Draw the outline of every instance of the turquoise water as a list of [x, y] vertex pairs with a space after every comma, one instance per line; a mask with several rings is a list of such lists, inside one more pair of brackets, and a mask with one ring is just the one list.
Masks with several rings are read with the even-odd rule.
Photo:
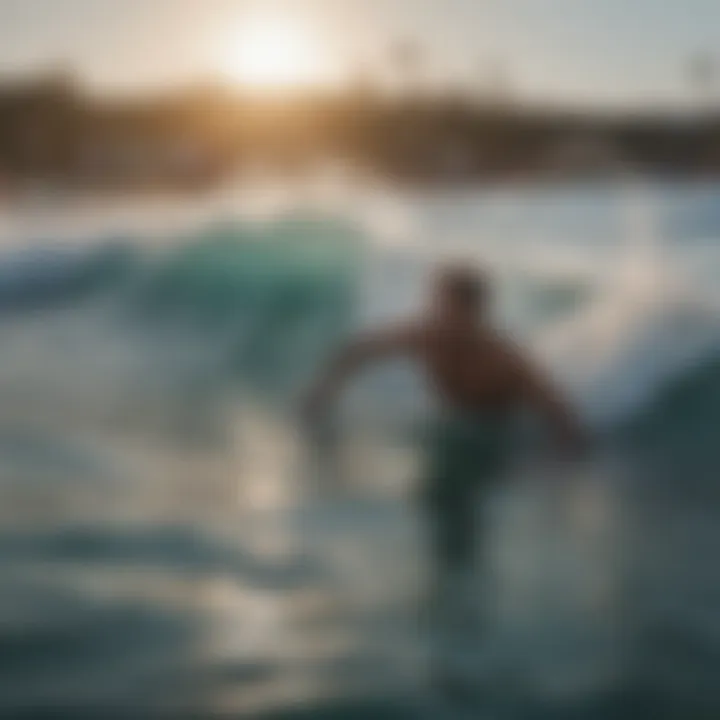
[[[328, 351], [355, 329], [421, 307], [426, 276], [440, 259], [458, 258], [490, 268], [496, 278], [498, 316], [555, 376], [602, 439], [596, 462], [574, 470], [568, 488], [548, 506], [547, 469], [519, 470], [491, 506], [491, 536], [499, 610], [492, 632], [467, 670], [478, 688], [469, 712], [503, 712], [512, 717], [716, 717], [720, 578], [711, 562], [719, 541], [716, 507], [718, 384], [717, 274], [720, 269], [720, 187], [624, 184], [576, 189], [480, 191], [422, 196], [351, 189], [318, 199], [281, 194], [267, 205], [243, 192], [183, 208], [166, 205], [25, 209], [6, 214], [0, 263], [0, 488], [0, 554], [4, 568], [0, 606], [0, 711], [8, 717], [209, 716], [223, 713], [251, 717], [454, 717], [454, 709], [429, 693], [425, 663], [431, 640], [416, 621], [424, 573], [421, 530], [410, 497], [421, 459], [412, 428], [432, 406], [417, 376], [398, 365], [363, 377], [342, 408], [340, 446], [333, 463], [318, 463], [297, 420], [293, 402]], [[487, 664], [510, 669], [487, 689]]]

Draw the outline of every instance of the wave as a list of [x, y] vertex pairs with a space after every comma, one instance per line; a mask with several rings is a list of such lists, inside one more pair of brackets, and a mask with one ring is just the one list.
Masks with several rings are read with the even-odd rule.
[[595, 299], [579, 312], [553, 328], [539, 342], [545, 361], [555, 371], [558, 382], [572, 394], [591, 423], [638, 449], [654, 451], [661, 448], [678, 457], [691, 447], [699, 459], [715, 446], [709, 437], [708, 428], [713, 427], [720, 396], [720, 315], [715, 301], [695, 289], [676, 268], [670, 269], [658, 258], [646, 258], [636, 269], [626, 267], [617, 283], [597, 292]]
[[92, 309], [111, 307], [114, 313], [103, 321], [122, 332], [129, 327], [143, 333], [151, 350], [161, 344], [190, 348], [195, 355], [202, 354], [215, 370], [266, 396], [285, 396], [299, 386], [333, 344], [338, 343], [354, 322], [358, 308], [358, 283], [362, 270], [362, 234], [349, 223], [324, 217], [291, 215], [263, 224], [238, 221], [205, 225], [158, 248], [148, 236], [101, 242], [93, 247], [40, 247], [13, 253], [0, 262], [0, 313], [21, 321], [29, 310], [35, 318], [68, 306]]
[[[19, 251], [0, 260], [0, 313], [57, 308], [68, 303], [94, 303], [102, 296], [114, 298], [122, 316], [153, 334], [173, 333], [217, 356], [217, 368], [266, 396], [285, 397], [300, 386], [332, 345], [348, 333], [372, 303], [404, 305], [403, 288], [406, 284], [417, 295], [422, 273], [404, 271], [392, 250], [369, 253], [362, 230], [347, 221], [318, 215], [289, 215], [264, 224], [238, 221], [205, 225], [159, 249], [146, 237], [108, 240], [90, 249], [45, 247]], [[720, 326], [714, 304], [698, 296], [646, 256], [634, 267], [622, 267], [618, 284], [599, 288], [586, 279], [535, 277], [526, 271], [503, 280], [501, 288], [518, 315], [524, 314], [526, 328], [543, 328], [538, 344], [540, 355], [592, 422], [605, 428], [652, 427], [654, 433], [681, 432], [690, 418], [667, 399], [681, 391], [689, 407], [712, 396], [720, 347]], [[398, 393], [385, 382], [375, 394], [376, 414], [397, 415]], [[417, 394], [417, 388], [405, 383], [405, 394]]]
[[86, 297], [114, 290], [117, 285], [131, 276], [137, 265], [136, 255], [131, 246], [120, 241], [106, 241], [91, 250], [67, 247], [40, 246], [14, 252], [0, 259], [0, 312], [5, 313], [29, 309], [41, 309], [79, 301]]
[[720, 459], [716, 438], [716, 429], [720, 420], [720, 352], [708, 358], [704, 362], [695, 364], [673, 380], [661, 386], [648, 404], [620, 427], [622, 439], [627, 446], [655, 460], [654, 466], [673, 477], [680, 473], [687, 491], [690, 486], [701, 487], [709, 480], [714, 486]]
[[350, 329], [357, 310], [357, 283], [361, 267], [361, 235], [348, 224], [306, 217], [283, 219], [261, 228], [236, 224], [213, 227], [195, 236], [181, 248], [160, 259], [144, 279], [133, 300], [144, 322], [167, 322], [202, 334], [202, 341], [220, 343], [226, 353], [229, 369], [246, 383], [267, 393], [287, 392], [296, 386], [326, 350]]

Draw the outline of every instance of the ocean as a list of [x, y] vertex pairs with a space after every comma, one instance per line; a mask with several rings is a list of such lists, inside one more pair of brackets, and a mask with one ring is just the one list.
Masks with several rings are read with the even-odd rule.
[[[413, 191], [361, 186], [332, 176], [300, 187], [235, 187], [191, 200], [84, 200], [36, 196], [1, 211], [0, 233], [0, 716], [9, 718], [214, 717], [287, 718], [717, 718], [720, 714], [720, 573], [712, 559], [720, 549], [720, 454], [716, 437], [720, 415], [720, 185], [632, 180], [567, 186]], [[421, 523], [411, 498], [423, 455], [415, 430], [433, 406], [413, 369], [397, 363], [362, 376], [343, 404], [333, 434], [309, 437], [296, 411], [297, 398], [332, 348], [355, 331], [421, 308], [428, 275], [444, 259], [476, 264], [494, 277], [497, 319], [544, 367], [577, 406], [598, 440], [592, 459], [562, 470], [527, 453], [487, 510], [497, 614], [465, 668], [476, 693], [458, 704], [436, 696], [427, 680], [426, 663], [432, 639], [417, 619], [425, 569]], [[504, 670], [487, 682], [488, 666]]]

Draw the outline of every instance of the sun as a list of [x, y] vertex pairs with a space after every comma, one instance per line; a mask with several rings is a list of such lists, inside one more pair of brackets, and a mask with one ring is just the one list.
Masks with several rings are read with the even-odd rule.
[[323, 83], [326, 78], [327, 65], [310, 30], [300, 23], [278, 17], [263, 17], [244, 20], [233, 35], [222, 64], [224, 74], [237, 84], [255, 90], [280, 91], [305, 88]]

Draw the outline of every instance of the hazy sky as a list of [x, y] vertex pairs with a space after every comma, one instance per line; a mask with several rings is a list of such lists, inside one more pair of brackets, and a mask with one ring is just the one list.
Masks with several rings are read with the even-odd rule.
[[439, 81], [482, 85], [499, 62], [519, 93], [528, 97], [560, 99], [564, 101], [627, 104], [687, 102], [692, 96], [687, 75], [688, 58], [700, 51], [720, 49], [720, 0], [284, 0], [0, 0], [0, 68], [7, 75], [60, 61], [73, 68], [96, 87], [114, 91], [174, 83], [217, 74], [237, 38], [248, 7], [257, 13], [290, 14], [301, 18], [312, 30], [327, 62], [341, 75], [361, 63], [377, 65], [394, 39], [414, 38], [425, 48], [429, 73]]

